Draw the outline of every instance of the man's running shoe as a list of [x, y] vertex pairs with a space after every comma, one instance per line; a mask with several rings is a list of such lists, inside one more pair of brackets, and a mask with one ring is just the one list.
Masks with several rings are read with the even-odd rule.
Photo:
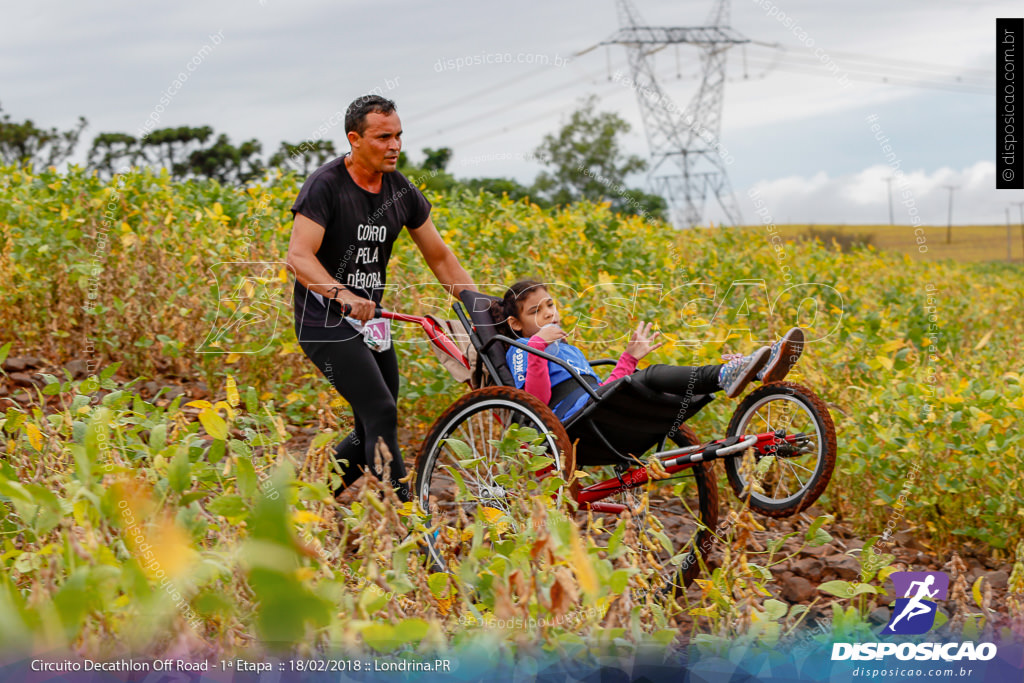
[[802, 353], [805, 339], [803, 329], [796, 327], [789, 330], [782, 338], [770, 346], [770, 356], [762, 371], [758, 374], [757, 379], [764, 383], [782, 381], [795, 365]]
[[734, 358], [721, 367], [719, 378], [719, 386], [725, 391], [727, 396], [731, 398], [740, 395], [747, 385], [767, 363], [771, 352], [768, 347], [762, 347], [750, 355]]

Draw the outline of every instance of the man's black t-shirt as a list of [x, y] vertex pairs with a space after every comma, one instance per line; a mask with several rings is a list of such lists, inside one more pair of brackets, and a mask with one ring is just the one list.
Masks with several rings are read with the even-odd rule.
[[[417, 188], [399, 172], [383, 173], [380, 193], [372, 193], [358, 186], [347, 171], [344, 155], [320, 167], [307, 178], [291, 210], [295, 214], [302, 214], [325, 228], [324, 238], [316, 254], [317, 258], [331, 276], [356, 294], [380, 303], [386, 283], [386, 270], [394, 242], [403, 228], [416, 229], [423, 225], [429, 217], [431, 205]], [[300, 327], [334, 327], [340, 324], [339, 310], [336, 305], [329, 310], [323, 297], [309, 290], [296, 280], [294, 290], [295, 324]]]

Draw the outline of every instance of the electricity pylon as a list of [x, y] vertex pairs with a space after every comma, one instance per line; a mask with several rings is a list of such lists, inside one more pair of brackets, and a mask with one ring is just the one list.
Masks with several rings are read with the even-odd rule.
[[[617, 0], [620, 30], [601, 44], [618, 44], [626, 47], [652, 159], [649, 175], [653, 190], [668, 200], [675, 225], [691, 227], [702, 222], [707, 194], [713, 193], [724, 213], [726, 223], [737, 226], [741, 221], [741, 215], [729, 181], [725, 166], [733, 159], [719, 141], [727, 50], [732, 46], [750, 41], [726, 25], [729, 19], [729, 0], [717, 0], [709, 16], [707, 26], [666, 28], [645, 26], [631, 0]], [[672, 44], [691, 44], [699, 47], [702, 66], [702, 79], [697, 92], [685, 110], [678, 109], [657, 82], [651, 55]]]

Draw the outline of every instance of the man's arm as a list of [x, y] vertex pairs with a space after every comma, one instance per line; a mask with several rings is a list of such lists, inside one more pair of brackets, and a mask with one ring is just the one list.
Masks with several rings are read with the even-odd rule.
[[476, 290], [476, 286], [455, 255], [442, 239], [429, 216], [425, 223], [417, 229], [409, 230], [410, 235], [424, 257], [431, 271], [450, 294], [457, 296], [464, 289]]
[[300, 283], [311, 291], [322, 295], [327, 299], [336, 299], [342, 303], [352, 305], [352, 317], [362, 320], [368, 320], [374, 316], [375, 303], [356, 295], [336, 281], [321, 264], [316, 255], [325, 234], [325, 228], [301, 213], [296, 213], [286, 259], [287, 265], [292, 269]]

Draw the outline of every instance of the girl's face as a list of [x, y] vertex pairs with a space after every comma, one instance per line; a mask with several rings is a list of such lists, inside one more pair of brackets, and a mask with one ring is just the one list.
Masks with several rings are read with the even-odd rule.
[[546, 289], [541, 286], [530, 290], [518, 300], [518, 315], [509, 317], [509, 324], [513, 330], [525, 337], [533, 337], [543, 326], [551, 324], [559, 324], [560, 320], [554, 301]]

